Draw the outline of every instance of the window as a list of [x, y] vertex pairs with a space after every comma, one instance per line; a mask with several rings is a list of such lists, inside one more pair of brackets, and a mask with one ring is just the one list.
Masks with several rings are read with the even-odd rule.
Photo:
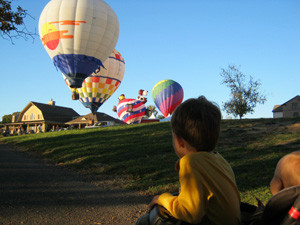
[[38, 113], [38, 119], [41, 119], [42, 118], [40, 113], [39, 115]]
[[127, 104], [127, 108], [128, 106], [127, 111], [128, 112], [132, 112], [133, 110], [133, 104]]
[[298, 112], [294, 112], [293, 115], [293, 117], [299, 117], [299, 116]]
[[297, 109], [297, 103], [292, 103], [292, 109]]
[[30, 116], [30, 120], [35, 120], [35, 114], [33, 112]]
[[27, 120], [27, 115], [24, 115], [24, 120]]

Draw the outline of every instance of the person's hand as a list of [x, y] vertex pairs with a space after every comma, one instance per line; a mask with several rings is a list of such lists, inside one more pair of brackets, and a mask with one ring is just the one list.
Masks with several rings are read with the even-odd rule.
[[158, 195], [154, 196], [154, 197], [150, 203], [149, 205], [150, 211], [158, 202], [159, 195]]
[[180, 168], [180, 159], [178, 159], [175, 164], [175, 171], [179, 172]]

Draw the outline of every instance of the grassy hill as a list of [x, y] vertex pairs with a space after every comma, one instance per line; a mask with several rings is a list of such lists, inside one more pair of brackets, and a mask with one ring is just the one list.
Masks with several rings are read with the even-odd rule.
[[[71, 130], [18, 136], [2, 137], [0, 141], [13, 144], [28, 152], [35, 154], [61, 167], [66, 167], [87, 175], [93, 182], [106, 178], [114, 185], [118, 185], [124, 188], [136, 189], [148, 195], [158, 194], [164, 191], [176, 192], [178, 188], [178, 179], [177, 174], [174, 170], [174, 164], [177, 159], [172, 146], [170, 126], [169, 122], [133, 125], [91, 129]], [[266, 203], [271, 196], [269, 189], [269, 184], [278, 160], [284, 155], [300, 148], [300, 125], [298, 119], [255, 119], [251, 120], [222, 120], [221, 134], [217, 149], [230, 163], [236, 175], [237, 183], [243, 201], [256, 204], [255, 196]]]

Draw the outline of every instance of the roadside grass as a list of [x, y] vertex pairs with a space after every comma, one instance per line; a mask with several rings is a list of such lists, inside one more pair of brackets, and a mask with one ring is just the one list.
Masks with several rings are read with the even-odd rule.
[[[132, 125], [90, 129], [70, 130], [54, 132], [6, 137], [1, 137], [0, 141], [18, 146], [24, 151], [32, 153], [58, 166], [68, 168], [87, 175], [95, 181], [102, 176], [109, 176], [114, 180], [114, 184], [125, 188], [138, 190], [147, 195], [154, 195], [165, 191], [178, 192], [178, 176], [174, 169], [174, 164], [177, 159], [172, 147], [172, 140], [169, 122]], [[241, 194], [241, 200], [256, 205], [256, 197], [266, 203], [271, 196], [269, 189], [269, 184], [272, 178], [277, 161], [284, 155], [300, 148], [300, 129], [291, 131], [287, 127], [296, 123], [296, 120], [287, 120], [262, 119], [258, 120], [223, 120], [221, 134], [217, 149], [230, 163], [235, 173], [238, 187]]]

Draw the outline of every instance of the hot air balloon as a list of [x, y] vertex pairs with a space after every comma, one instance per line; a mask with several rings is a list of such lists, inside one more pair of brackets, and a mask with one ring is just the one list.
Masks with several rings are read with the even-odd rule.
[[165, 118], [172, 114], [175, 109], [181, 103], [183, 99], [183, 90], [181, 86], [181, 85], [174, 81], [169, 79], [165, 80], [163, 80], [159, 82], [153, 87], [152, 92], [152, 96], [153, 100], [160, 111], [161, 111]]
[[[104, 65], [105, 69], [102, 69], [96, 73], [94, 73], [90, 76], [85, 79], [83, 83], [81, 88], [74, 89], [70, 87], [70, 88], [73, 93], [77, 91], [79, 94], [79, 100], [86, 108], [90, 108], [91, 112], [95, 114], [98, 109], [117, 89], [120, 85], [123, 79], [125, 71], [125, 62], [123, 58], [120, 53], [115, 49], [111, 54], [107, 60], [105, 60]], [[68, 79], [63, 74], [66, 84], [69, 86]]]
[[125, 98], [118, 103], [117, 108], [117, 112], [118, 116], [120, 119], [128, 124], [135, 124], [140, 123], [142, 119], [146, 114], [146, 108], [145, 104], [141, 101], [136, 99], [127, 99]]
[[71, 87], [76, 88], [81, 87], [84, 79], [103, 67], [103, 63], [108, 57], [114, 49], [118, 39], [119, 33], [119, 24], [117, 16], [110, 6], [102, 0], [51, 0], [45, 7], [40, 16], [39, 23], [39, 32], [41, 40], [47, 52], [53, 61], [54, 65], [59, 68], [69, 81]]

